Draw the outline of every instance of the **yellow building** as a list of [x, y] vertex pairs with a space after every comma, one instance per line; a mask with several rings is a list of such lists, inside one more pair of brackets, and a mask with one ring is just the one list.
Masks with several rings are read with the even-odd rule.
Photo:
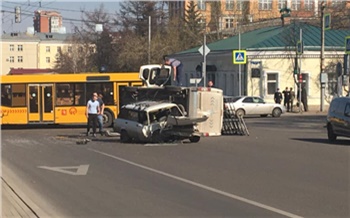
[[3, 34], [1, 37], [1, 75], [8, 74], [12, 68], [35, 69], [52, 69], [54, 68], [58, 52], [60, 49], [64, 49], [64, 51], [68, 51], [71, 47], [71, 46], [67, 40], [72, 34], [44, 33], [37, 33], [33, 34], [26, 32], [28, 33], [15, 33]]

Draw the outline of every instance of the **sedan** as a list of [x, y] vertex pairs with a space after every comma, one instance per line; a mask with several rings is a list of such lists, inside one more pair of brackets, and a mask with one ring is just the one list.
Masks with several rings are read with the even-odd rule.
[[262, 98], [254, 96], [239, 96], [235, 97], [225, 96], [224, 98], [230, 99], [226, 101], [225, 102], [225, 108], [228, 108], [232, 110], [237, 116], [252, 115], [259, 115], [262, 117], [268, 117], [266, 116], [271, 115], [274, 117], [280, 117], [282, 113], [286, 113], [286, 109], [283, 105], [272, 103], [266, 103]]

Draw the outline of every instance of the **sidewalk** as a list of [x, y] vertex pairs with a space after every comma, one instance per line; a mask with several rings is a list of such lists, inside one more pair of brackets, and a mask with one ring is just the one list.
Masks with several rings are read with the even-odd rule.
[[1, 217], [4, 218], [17, 218], [21, 217], [30, 218], [37, 218], [37, 216], [30, 209], [11, 188], [2, 178], [1, 181], [1, 202], [2, 206]]

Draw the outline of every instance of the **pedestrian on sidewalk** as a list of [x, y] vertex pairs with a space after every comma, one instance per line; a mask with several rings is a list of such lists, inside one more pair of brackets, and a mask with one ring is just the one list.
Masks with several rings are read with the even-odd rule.
[[292, 87], [290, 87], [290, 111], [293, 112], [293, 107], [295, 96], [295, 92], [294, 92]]
[[[102, 93], [98, 93], [98, 98], [97, 100], [99, 103], [99, 109], [98, 118], [99, 132], [102, 136], [103, 134], [103, 117], [105, 105], [102, 99], [103, 98], [103, 94]], [[96, 94], [97, 94], [97, 93], [93, 93]]]
[[277, 90], [274, 95], [274, 100], [276, 104], [281, 104], [281, 102], [283, 98], [282, 93], [281, 93], [279, 88], [277, 88]]
[[288, 113], [290, 109], [290, 91], [289, 91], [287, 86], [283, 92], [282, 92], [284, 96], [284, 105], [286, 108]]
[[93, 132], [93, 137], [96, 137], [96, 128], [98, 124], [98, 120], [97, 116], [99, 112], [99, 108], [100, 108], [98, 100], [97, 102], [98, 95], [97, 97], [97, 93], [93, 93], [92, 97], [87, 103], [86, 109], [87, 125], [87, 131], [86, 136], [88, 136], [90, 131], [91, 126], [92, 126]]

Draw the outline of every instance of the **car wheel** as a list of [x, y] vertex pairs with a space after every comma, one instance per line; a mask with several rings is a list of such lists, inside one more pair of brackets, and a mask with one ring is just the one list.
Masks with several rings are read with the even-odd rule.
[[161, 134], [160, 130], [157, 130], [153, 132], [152, 135], [151, 141], [154, 143], [162, 143], [164, 141], [161, 135]]
[[243, 117], [245, 115], [245, 111], [242, 109], [238, 109], [235, 114], [236, 114], [237, 117]]
[[200, 136], [192, 136], [189, 138], [190, 142], [195, 143], [199, 142], [200, 140]]
[[272, 116], [275, 117], [280, 117], [282, 113], [281, 109], [279, 108], [274, 108], [272, 112]]
[[131, 139], [127, 132], [128, 131], [122, 130], [120, 136], [120, 138], [121, 142], [126, 143], [131, 141]]
[[113, 121], [113, 116], [111, 112], [105, 110], [103, 114], [103, 126], [106, 127], [110, 127], [112, 125]]
[[329, 125], [328, 123], [327, 127], [327, 131], [328, 139], [330, 142], [334, 142], [336, 140], [337, 136], [338, 135], [334, 134], [333, 129], [330, 123]]

